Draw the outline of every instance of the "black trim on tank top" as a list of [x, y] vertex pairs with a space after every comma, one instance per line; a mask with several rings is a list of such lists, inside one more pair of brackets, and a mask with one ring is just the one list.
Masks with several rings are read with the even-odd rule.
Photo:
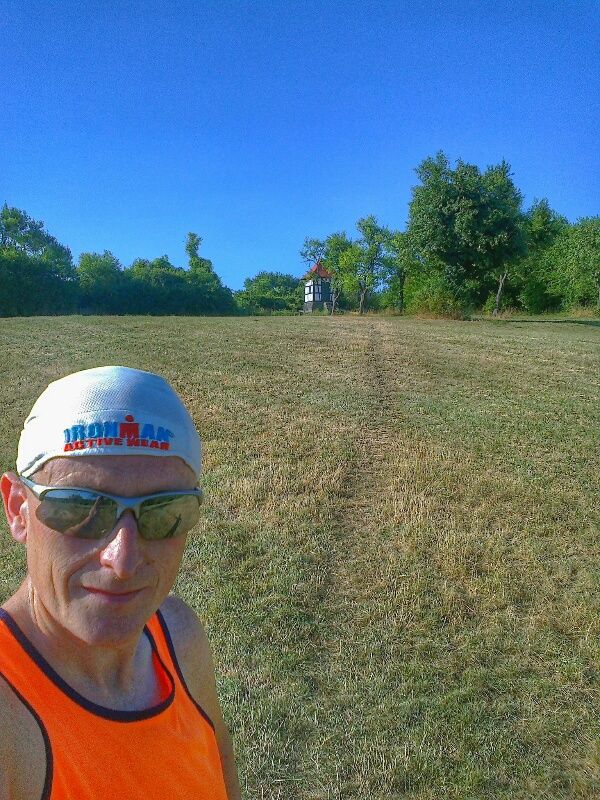
[[175, 696], [175, 683], [172, 675], [160, 657], [153, 636], [145, 625], [144, 631], [150, 643], [153, 653], [157, 658], [171, 685], [170, 692], [166, 699], [157, 705], [148, 709], [131, 711], [112, 709], [95, 703], [86, 698], [74, 689], [60, 676], [26, 636], [9, 613], [4, 609], [0, 608], [0, 617], [5, 623], [15, 638], [28, 655], [46, 676], [50, 680], [68, 697], [81, 707], [94, 715], [116, 722], [134, 722], [144, 720], [160, 714], [172, 704]]
[[[49, 800], [52, 787], [53, 773], [53, 754], [49, 737], [47, 730], [40, 716], [26, 699], [22, 695], [5, 675], [0, 670], [0, 675], [19, 700], [28, 710], [36, 722], [42, 734], [45, 749], [46, 761], [45, 780], [41, 796], [41, 800]], [[0, 614], [2, 613], [2, 609], [0, 609]]]
[[178, 661], [173, 643], [166, 621], [159, 608], [156, 613], [164, 636], [170, 656], [180, 681], [184, 688], [189, 698], [202, 716], [215, 732], [214, 724], [208, 715], [195, 699], [192, 695], [186, 682]]

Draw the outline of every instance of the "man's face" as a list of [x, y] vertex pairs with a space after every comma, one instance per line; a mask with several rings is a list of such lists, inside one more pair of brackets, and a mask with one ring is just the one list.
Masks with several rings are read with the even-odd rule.
[[[47, 527], [37, 519], [35, 511], [40, 502], [28, 491], [25, 511], [27, 528], [26, 545], [29, 576], [38, 612], [42, 611], [41, 618], [53, 627], [57, 625], [88, 644], [111, 646], [140, 634], [143, 627], [168, 594], [174, 582], [186, 542], [186, 536], [158, 541], [144, 541], [138, 533], [135, 517], [131, 511], [125, 512], [110, 533], [100, 540], [87, 540], [66, 536]], [[163, 491], [192, 489], [197, 484], [192, 471], [178, 457], [128, 456], [79, 456], [53, 459], [34, 475], [35, 483], [52, 486], [75, 486], [122, 496], [138, 496]]]

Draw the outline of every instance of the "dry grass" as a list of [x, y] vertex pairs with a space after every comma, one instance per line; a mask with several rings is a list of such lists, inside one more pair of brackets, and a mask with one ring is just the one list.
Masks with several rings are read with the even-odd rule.
[[[206, 517], [188, 546], [177, 589], [205, 619], [215, 651], [221, 693], [248, 798], [315, 800], [406, 798], [591, 798], [600, 796], [599, 594], [600, 328], [595, 324], [511, 321], [449, 322], [380, 318], [164, 319], [72, 318], [0, 321], [4, 347], [0, 466], [12, 465], [22, 417], [49, 380], [71, 371], [105, 363], [121, 363], [162, 372], [173, 382], [193, 410], [205, 444]], [[2, 598], [14, 589], [23, 571], [23, 554], [3, 538]]]

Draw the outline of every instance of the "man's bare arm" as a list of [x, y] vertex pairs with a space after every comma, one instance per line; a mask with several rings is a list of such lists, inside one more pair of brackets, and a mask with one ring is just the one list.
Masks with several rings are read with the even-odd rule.
[[42, 796], [46, 775], [46, 752], [42, 732], [37, 721], [6, 680], [0, 675], [0, 800], [31, 800]]

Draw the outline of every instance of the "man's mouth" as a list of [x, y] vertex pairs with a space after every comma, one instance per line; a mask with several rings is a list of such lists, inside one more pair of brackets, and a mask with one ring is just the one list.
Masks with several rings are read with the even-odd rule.
[[108, 590], [91, 587], [85, 587], [87, 592], [98, 598], [107, 602], [118, 603], [123, 603], [128, 601], [139, 595], [144, 589], [137, 589], [125, 591], [115, 590]]

